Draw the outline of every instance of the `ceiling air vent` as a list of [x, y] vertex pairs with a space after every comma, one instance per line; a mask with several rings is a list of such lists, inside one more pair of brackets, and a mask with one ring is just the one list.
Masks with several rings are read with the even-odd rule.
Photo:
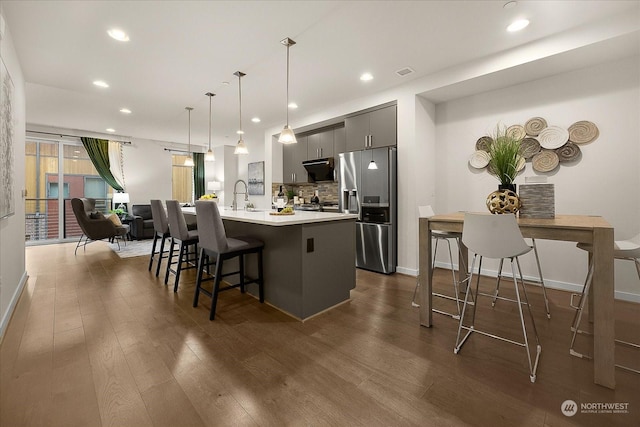
[[411, 74], [415, 72], [412, 68], [408, 67], [406, 67], [396, 71], [396, 74], [402, 77]]

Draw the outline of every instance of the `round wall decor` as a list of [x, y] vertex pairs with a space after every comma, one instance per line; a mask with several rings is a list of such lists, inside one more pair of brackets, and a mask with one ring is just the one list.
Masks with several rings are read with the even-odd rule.
[[481, 169], [487, 166], [490, 160], [490, 155], [486, 151], [482, 150], [477, 150], [470, 156], [469, 160], [469, 164], [473, 167], [477, 169]]
[[569, 137], [569, 132], [565, 129], [558, 126], [548, 126], [547, 128], [543, 129], [540, 133], [538, 137], [540, 144], [543, 148], [551, 150], [558, 148], [562, 146], [568, 141]]
[[555, 150], [560, 162], [567, 162], [575, 160], [580, 156], [581, 152], [579, 146], [571, 142], [567, 142], [566, 144], [559, 148]]
[[527, 137], [522, 140], [520, 148], [520, 154], [527, 160], [531, 158], [541, 150], [540, 143], [534, 138]]
[[534, 170], [540, 172], [549, 172], [554, 170], [559, 164], [559, 160], [558, 156], [555, 151], [549, 150], [543, 150], [534, 156], [532, 160], [532, 165]]
[[599, 131], [596, 125], [589, 121], [578, 121], [570, 126], [568, 130], [569, 134], [569, 140], [574, 143], [579, 144], [587, 143], [592, 141], [596, 139], [599, 135]]
[[517, 125], [512, 125], [507, 128], [506, 135], [513, 138], [518, 140], [522, 140], [526, 135], [525, 129], [522, 125], [516, 124]]
[[524, 128], [527, 135], [534, 136], [538, 136], [543, 129], [547, 127], [547, 123], [545, 119], [541, 117], [535, 117], [530, 119], [525, 123]]
[[481, 150], [487, 152], [489, 151], [489, 148], [493, 140], [491, 137], [487, 136], [483, 136], [478, 139], [476, 143], [476, 150]]

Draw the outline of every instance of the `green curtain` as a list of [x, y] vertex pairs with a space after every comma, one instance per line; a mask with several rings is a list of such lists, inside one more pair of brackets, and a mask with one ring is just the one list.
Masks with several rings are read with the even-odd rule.
[[193, 170], [194, 176], [194, 189], [195, 201], [205, 194], [205, 174], [204, 157], [204, 153], [193, 153], [194, 166]]
[[117, 191], [122, 191], [124, 190], [118, 183], [113, 176], [110, 170], [109, 153], [109, 147], [108, 140], [105, 140], [93, 138], [81, 137], [81, 140], [88, 154], [91, 161], [101, 177], [114, 189]]

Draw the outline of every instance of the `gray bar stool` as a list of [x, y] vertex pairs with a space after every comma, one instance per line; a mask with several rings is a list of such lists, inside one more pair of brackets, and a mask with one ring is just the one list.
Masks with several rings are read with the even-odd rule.
[[[461, 310], [459, 295], [459, 284], [466, 281], [467, 268], [465, 260], [460, 250], [462, 233], [439, 231], [432, 231], [432, 237], [435, 241], [432, 260], [432, 279], [439, 240], [447, 243], [449, 255], [449, 262], [452, 275], [452, 279], [454, 294], [453, 296], [440, 293], [432, 292], [433, 296], [456, 301], [457, 313], [451, 313], [433, 308], [432, 311], [436, 313], [450, 316], [455, 319], [459, 319]], [[461, 266], [459, 270], [459, 277], [456, 278], [451, 249], [451, 239], [455, 240], [458, 246], [459, 262]], [[435, 215], [434, 211], [430, 205], [418, 206], [419, 218], [429, 218]], [[412, 302], [412, 306], [419, 307], [415, 300], [418, 288], [421, 283], [417, 282], [414, 291]], [[462, 278], [463, 271], [465, 275], [465, 279]]]
[[[154, 230], [154, 238], [149, 263], [148, 270], [151, 271], [153, 262], [157, 254], [157, 263], [155, 275], [158, 278], [162, 260], [168, 257], [164, 254], [165, 250], [164, 250], [166, 239], [170, 237], [168, 221], [166, 213], [161, 201], [162, 200], [150, 200]], [[156, 250], [157, 242], [161, 239], [160, 247], [158, 253]]]
[[[591, 335], [591, 333], [579, 329], [582, 316], [583, 309], [587, 299], [591, 285], [594, 272], [594, 265], [592, 260], [577, 306], [574, 302], [574, 298], [579, 294], [571, 294], [570, 306], [576, 310], [574, 316], [571, 329], [572, 335], [570, 346], [570, 355], [591, 360], [591, 356], [575, 351], [574, 347], [577, 334]], [[628, 260], [633, 261], [640, 280], [640, 234], [631, 239], [623, 241], [615, 241], [614, 254], [614, 259]], [[593, 248], [591, 244], [578, 243], [577, 247], [588, 252], [591, 255]], [[615, 342], [627, 346], [640, 349], [640, 345], [622, 340], [615, 339]], [[640, 370], [617, 364], [615, 366], [622, 369], [640, 374]]]
[[[252, 237], [240, 236], [233, 238], [227, 238], [223, 222], [218, 210], [217, 203], [209, 201], [196, 201], [196, 215], [198, 227], [200, 234], [200, 250], [198, 260], [198, 269], [193, 307], [197, 307], [200, 292], [212, 298], [210, 313], [210, 320], [214, 320], [219, 292], [239, 287], [243, 294], [245, 291], [245, 285], [252, 283], [257, 283], [259, 288], [259, 302], [264, 303], [263, 256], [264, 243]], [[245, 276], [244, 256], [253, 253], [257, 254], [258, 268], [258, 278], [252, 279]], [[223, 262], [238, 257], [239, 270], [223, 273]], [[223, 277], [239, 275], [239, 284], [230, 284], [221, 288], [220, 284]], [[215, 263], [215, 272], [213, 277], [203, 278], [203, 271]], [[204, 289], [202, 283], [213, 279], [214, 283], [211, 291]]]
[[[459, 324], [454, 353], [458, 354], [463, 345], [470, 336], [474, 332], [526, 348], [531, 382], [535, 382], [541, 347], [525, 288], [518, 257], [531, 251], [532, 247], [527, 244], [523, 238], [519, 228], [514, 214], [504, 214], [498, 215], [466, 213], [464, 219], [462, 241], [474, 255], [469, 279]], [[523, 343], [479, 330], [475, 328], [475, 321], [478, 304], [478, 291], [483, 257], [502, 260], [506, 258], [510, 260], [517, 305], [523, 334]], [[522, 305], [527, 307], [536, 342], [535, 360], [532, 359]], [[474, 267], [478, 258], [478, 276], [476, 280], [474, 304], [470, 301], [471, 291], [471, 283], [474, 272]], [[473, 307], [470, 325], [464, 325], [465, 315], [468, 306]], [[521, 300], [515, 268], [517, 264], [523, 296]], [[462, 329], [468, 332], [461, 338]]]
[[[171, 242], [165, 276], [164, 283], [167, 285], [170, 272], [175, 274], [174, 291], [177, 293], [181, 271], [187, 269], [196, 268], [197, 254], [197, 246], [199, 238], [198, 230], [189, 230], [187, 225], [178, 200], [167, 200], [166, 203], [169, 227], [169, 231], [171, 236]], [[176, 243], [180, 247], [177, 256], [177, 261], [173, 261]], [[177, 265], [175, 269], [170, 268], [173, 264]], [[189, 247], [193, 247], [193, 252], [189, 252]]]

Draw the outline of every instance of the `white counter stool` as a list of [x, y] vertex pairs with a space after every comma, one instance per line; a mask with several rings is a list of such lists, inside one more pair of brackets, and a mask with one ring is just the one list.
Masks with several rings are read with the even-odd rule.
[[[541, 347], [523, 280], [518, 257], [531, 251], [532, 247], [527, 244], [523, 238], [519, 228], [514, 214], [503, 214], [499, 215], [466, 213], [464, 219], [462, 241], [474, 255], [470, 273], [469, 284], [466, 291], [459, 324], [454, 353], [458, 354], [463, 345], [473, 332], [475, 332], [510, 343], [525, 347], [528, 359], [531, 382], [535, 382]], [[478, 306], [478, 291], [483, 257], [501, 259], [510, 259], [517, 305], [523, 334], [523, 342], [514, 341], [506, 338], [476, 329], [475, 322]], [[529, 343], [522, 305], [527, 307], [536, 342], [536, 353], [534, 361], [529, 348]], [[478, 261], [478, 275], [475, 288], [475, 303], [471, 303], [471, 283], [477, 259]], [[473, 307], [470, 326], [464, 325], [465, 314], [469, 306]], [[518, 268], [523, 296], [521, 300], [516, 271], [514, 263]], [[464, 328], [467, 332], [461, 339], [461, 333]]]
[[[155, 276], [158, 277], [162, 260], [168, 257], [164, 254], [165, 250], [165, 243], [167, 238], [170, 237], [167, 215], [163, 206], [161, 200], [150, 200], [154, 230], [154, 236], [148, 269], [151, 272], [153, 262], [157, 254], [157, 265], [156, 267]], [[161, 240], [160, 247], [156, 253], [156, 248], [158, 240]]]
[[[450, 316], [455, 319], [459, 319], [461, 310], [459, 295], [459, 289], [458, 285], [466, 280], [461, 278], [463, 270], [466, 276], [467, 272], [466, 263], [460, 250], [461, 244], [460, 240], [462, 235], [461, 233], [440, 231], [432, 231], [432, 236], [435, 240], [432, 261], [432, 277], [438, 246], [438, 242], [441, 241], [447, 242], [449, 254], [449, 262], [452, 275], [452, 280], [454, 292], [453, 296], [440, 293], [432, 292], [433, 296], [456, 301], [457, 313], [451, 313], [433, 308], [432, 309], [433, 312]], [[459, 270], [459, 277], [456, 278], [451, 249], [451, 239], [455, 240], [458, 246], [459, 262], [461, 266]], [[429, 218], [435, 215], [434, 211], [430, 205], [418, 206], [419, 218]], [[412, 302], [413, 307], [420, 307], [415, 302], [417, 291], [420, 284], [418, 281], [414, 290]]]
[[[167, 200], [166, 202], [169, 230], [171, 237], [171, 241], [164, 282], [166, 286], [170, 272], [175, 274], [174, 293], [178, 290], [179, 281], [182, 270], [196, 268], [197, 254], [197, 246], [199, 239], [198, 230], [189, 230], [187, 225], [178, 200]], [[176, 245], [180, 245], [177, 256], [177, 261], [173, 261], [174, 254]], [[193, 247], [193, 252], [189, 252], [189, 247]], [[175, 264], [176, 266], [175, 270], [170, 267]]]
[[[539, 284], [542, 289], [545, 306], [547, 317], [549, 320], [551, 317], [548, 299], [543, 277], [543, 276], [535, 239], [531, 238], [532, 245], [530, 245], [534, 252], [539, 277], [539, 281], [537, 278], [533, 283]], [[499, 296], [499, 288], [502, 275], [503, 263], [504, 259], [501, 259], [499, 265], [495, 291], [493, 297], [492, 306], [495, 306], [497, 299], [505, 299]]]
[[[574, 304], [574, 298], [579, 294], [571, 294], [570, 306], [575, 309], [574, 317], [571, 328], [572, 336], [569, 350], [571, 355], [582, 358], [591, 359], [591, 356], [580, 353], [574, 350], [575, 341], [578, 333], [582, 334], [591, 335], [590, 333], [579, 329], [584, 306], [587, 300], [592, 281], [594, 270], [594, 264], [591, 260], [586, 280], [577, 305]], [[619, 241], [615, 241], [614, 254], [614, 259], [628, 260], [633, 261], [640, 280], [640, 234], [629, 240]], [[614, 342], [627, 346], [640, 349], [640, 345], [638, 344], [616, 339]], [[593, 251], [592, 245], [588, 244], [578, 243], [577, 247], [586, 251], [591, 255]], [[629, 367], [616, 364], [615, 366], [636, 373], [640, 373], [640, 370]]]
[[[228, 238], [216, 203], [209, 201], [196, 201], [196, 218], [200, 233], [198, 265], [198, 269], [193, 307], [197, 307], [200, 292], [212, 298], [210, 313], [210, 320], [214, 320], [219, 292], [239, 287], [243, 294], [245, 291], [245, 285], [252, 283], [258, 283], [259, 301], [264, 303], [263, 254], [264, 242], [248, 236], [241, 236], [234, 238]], [[258, 270], [258, 278], [247, 280], [245, 273], [244, 256], [252, 253], [257, 254]], [[223, 263], [228, 260], [238, 257], [239, 265], [239, 270], [237, 271], [223, 273]], [[233, 275], [239, 275], [239, 284], [230, 284], [221, 288], [220, 285], [222, 278]], [[203, 270], [208, 269], [214, 262], [209, 260], [215, 260], [215, 273], [213, 277], [203, 278]], [[201, 283], [212, 279], [214, 283], [211, 291], [204, 289]]]

